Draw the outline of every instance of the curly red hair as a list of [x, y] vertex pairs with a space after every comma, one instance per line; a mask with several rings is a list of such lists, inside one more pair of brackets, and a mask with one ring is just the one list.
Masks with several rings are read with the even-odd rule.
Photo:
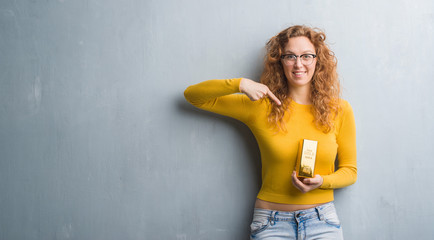
[[282, 105], [277, 105], [274, 101], [270, 101], [271, 105], [268, 121], [272, 126], [276, 126], [280, 130], [286, 132], [286, 128], [283, 119], [285, 112], [291, 111], [289, 107], [291, 102], [290, 93], [291, 89], [284, 73], [281, 61], [281, 56], [287, 43], [290, 38], [303, 36], [308, 38], [315, 47], [317, 58], [315, 69], [312, 79], [310, 97], [312, 103], [316, 126], [326, 133], [330, 132], [334, 127], [333, 121], [339, 110], [340, 86], [337, 71], [337, 60], [334, 54], [329, 48], [325, 42], [326, 36], [321, 30], [304, 26], [297, 25], [288, 28], [282, 31], [267, 42], [266, 47], [267, 51], [264, 62], [264, 69], [260, 81], [264, 84], [282, 101]]

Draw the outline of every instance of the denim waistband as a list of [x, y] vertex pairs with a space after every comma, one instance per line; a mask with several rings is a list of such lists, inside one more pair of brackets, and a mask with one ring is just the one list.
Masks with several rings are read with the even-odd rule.
[[254, 215], [258, 216], [267, 217], [273, 221], [291, 221], [296, 219], [301, 221], [306, 220], [312, 218], [318, 218], [323, 221], [323, 216], [326, 212], [331, 211], [335, 211], [335, 207], [333, 202], [329, 202], [319, 206], [303, 210], [293, 211], [280, 211], [264, 209], [256, 208], [254, 210]]

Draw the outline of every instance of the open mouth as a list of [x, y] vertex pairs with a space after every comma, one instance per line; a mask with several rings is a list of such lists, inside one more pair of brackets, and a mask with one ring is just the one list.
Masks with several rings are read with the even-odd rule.
[[305, 75], [306, 73], [306, 71], [295, 71], [297, 72], [292, 72], [295, 77], [301, 77]]

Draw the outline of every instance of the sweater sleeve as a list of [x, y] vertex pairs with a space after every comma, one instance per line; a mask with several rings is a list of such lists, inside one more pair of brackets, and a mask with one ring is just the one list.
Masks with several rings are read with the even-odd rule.
[[337, 151], [338, 165], [338, 169], [333, 173], [329, 175], [323, 176], [323, 183], [320, 188], [325, 189], [329, 189], [340, 188], [348, 186], [356, 182], [357, 178], [356, 134], [355, 121], [353, 111], [351, 105], [347, 102], [343, 100], [343, 110], [342, 117], [339, 128], [337, 136], [337, 141], [338, 147]]
[[187, 101], [193, 105], [201, 109], [234, 118], [243, 122], [247, 123], [251, 117], [252, 112], [247, 109], [252, 103], [246, 95], [242, 94], [235, 94], [240, 93], [239, 86], [241, 78], [234, 78], [236, 79], [210, 80], [206, 81], [190, 86], [184, 91], [184, 95]]

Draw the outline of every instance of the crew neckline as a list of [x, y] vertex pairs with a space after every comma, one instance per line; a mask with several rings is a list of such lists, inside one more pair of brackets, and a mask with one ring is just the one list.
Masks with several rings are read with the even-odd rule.
[[303, 108], [308, 108], [312, 106], [312, 104], [305, 104], [297, 103], [296, 101], [292, 100], [291, 102], [296, 106], [305, 107]]

